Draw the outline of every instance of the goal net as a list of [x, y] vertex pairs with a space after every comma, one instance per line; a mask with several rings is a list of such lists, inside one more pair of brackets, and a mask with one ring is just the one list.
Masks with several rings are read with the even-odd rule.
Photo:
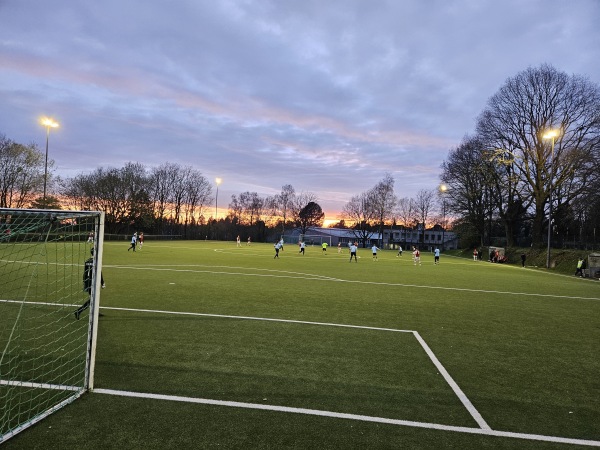
[[304, 234], [303, 239], [306, 244], [306, 245], [315, 246], [320, 246], [324, 243], [327, 243], [329, 247], [330, 245], [331, 247], [331, 236], [313, 235], [305, 235]]
[[[88, 389], [92, 389], [100, 287], [102, 252], [104, 215], [100, 212], [29, 210], [0, 208], [0, 406], [0, 444], [30, 426], [73, 401]], [[75, 311], [86, 303], [90, 305], [76, 319]]]

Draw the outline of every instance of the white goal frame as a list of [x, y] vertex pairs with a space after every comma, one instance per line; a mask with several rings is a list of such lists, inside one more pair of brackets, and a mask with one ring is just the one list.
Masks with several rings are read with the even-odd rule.
[[[5, 314], [4, 330], [0, 335], [0, 401], [3, 405], [0, 415], [0, 444], [74, 401], [87, 391], [93, 390], [100, 297], [104, 228], [104, 212], [0, 208], [0, 222], [3, 234], [0, 239], [0, 275], [5, 279], [0, 281], [0, 311], [14, 315]], [[74, 316], [74, 312], [89, 298], [89, 313]], [[84, 277], [91, 262], [91, 287], [84, 287]], [[38, 357], [44, 364], [30, 363], [26, 365], [20, 361], [37, 361]], [[51, 366], [50, 371], [37, 366]], [[28, 287], [35, 284], [35, 292]]]
[[308, 245], [315, 246], [321, 246], [325, 241], [331, 248], [332, 237], [330, 236], [318, 235], [311, 235], [307, 234], [303, 236], [303, 241]]

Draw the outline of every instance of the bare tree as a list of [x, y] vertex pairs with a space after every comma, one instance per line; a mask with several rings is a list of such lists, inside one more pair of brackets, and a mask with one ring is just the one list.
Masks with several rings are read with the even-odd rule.
[[260, 218], [263, 211], [264, 204], [264, 200], [255, 192], [247, 192], [240, 193], [238, 200], [242, 210], [242, 216], [249, 225], [251, 226], [257, 222]]
[[445, 200], [447, 210], [452, 212], [460, 217], [459, 223], [469, 231], [465, 234], [477, 241], [471, 244], [484, 245], [486, 219], [490, 217], [494, 206], [493, 197], [494, 192], [492, 180], [495, 176], [495, 170], [481, 141], [476, 138], [467, 136], [457, 148], [451, 150], [447, 159], [442, 165], [442, 180], [448, 187]]
[[26, 146], [17, 143], [7, 138], [3, 135], [0, 135], [0, 207], [20, 208], [25, 206], [32, 201], [35, 194], [38, 190], [43, 179], [44, 167], [44, 157], [34, 144]]
[[243, 210], [243, 208], [238, 197], [234, 193], [231, 197], [231, 201], [228, 207], [229, 208], [228, 217], [231, 219], [232, 223], [237, 223], [241, 222], [241, 218]]
[[178, 176], [179, 165], [167, 162], [155, 168], [151, 172], [151, 182], [150, 193], [154, 211], [154, 216], [158, 221], [162, 232], [164, 221], [167, 217], [173, 201], [172, 196], [173, 188]]
[[[397, 198], [394, 192], [394, 179], [391, 174], [387, 173], [384, 178], [375, 185], [370, 192], [370, 197], [372, 200], [371, 206], [374, 210], [373, 213], [378, 222], [379, 227], [380, 239], [382, 239], [383, 233], [384, 222], [392, 218], [394, 213], [394, 209], [397, 202]], [[382, 245], [380, 240], [380, 245]]]
[[373, 235], [372, 226], [373, 221], [377, 218], [376, 216], [375, 209], [371, 206], [374, 202], [371, 190], [352, 197], [350, 201], [344, 205], [342, 212], [344, 216], [350, 219], [355, 224], [352, 228], [354, 236], [362, 242], [364, 247]]
[[420, 237], [419, 239], [421, 243], [424, 243], [424, 237], [426, 225], [433, 208], [434, 204], [435, 196], [435, 191], [431, 190], [423, 190], [418, 191], [417, 195], [414, 200], [414, 207], [415, 219], [421, 228], [422, 226]]
[[288, 184], [282, 187], [281, 193], [266, 199], [265, 203], [273, 216], [279, 218], [281, 225], [281, 231], [283, 235], [285, 232], [285, 226], [293, 210], [296, 195], [293, 186]]
[[63, 194], [69, 197], [72, 203], [77, 203], [85, 209], [101, 210], [105, 212], [106, 229], [108, 233], [115, 233], [122, 232], [131, 228], [147, 225], [152, 218], [152, 209], [149, 193], [150, 183], [144, 166], [138, 163], [127, 163], [122, 169], [112, 169], [97, 168], [92, 174], [80, 175], [72, 179], [65, 181]]
[[407, 197], [405, 197], [398, 200], [395, 214], [398, 219], [403, 226], [407, 228], [411, 226], [415, 216], [414, 211], [414, 200]]
[[186, 180], [184, 205], [185, 209], [185, 223], [188, 224], [194, 219], [196, 214], [201, 215], [205, 205], [212, 201], [212, 186], [208, 179], [201, 174], [198, 170], [192, 169], [189, 174]]
[[187, 199], [187, 193], [192, 177], [193, 170], [191, 166], [186, 166], [182, 167], [177, 165], [177, 175], [173, 183], [171, 193], [171, 199], [173, 204], [174, 210], [173, 218], [175, 223], [180, 223], [181, 220], [182, 210]]
[[[533, 200], [533, 226], [532, 233], [533, 243], [539, 246], [542, 242], [545, 211], [552, 193], [560, 191], [564, 201], [568, 201], [582, 192], [588, 178], [592, 176], [594, 153], [598, 153], [600, 144], [600, 88], [585, 78], [560, 72], [551, 66], [545, 64], [537, 68], [530, 68], [509, 79], [489, 101], [486, 108], [478, 119], [477, 132], [488, 148], [510, 149], [515, 156], [512, 166], [515, 175], [524, 186], [527, 194]], [[554, 142], [542, 137], [552, 128], [560, 130]], [[568, 182], [570, 190], [566, 190]]]

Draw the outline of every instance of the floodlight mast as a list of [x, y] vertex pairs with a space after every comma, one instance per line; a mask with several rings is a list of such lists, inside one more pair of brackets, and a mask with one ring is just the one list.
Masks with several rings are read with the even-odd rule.
[[448, 188], [446, 184], [441, 184], [439, 187], [439, 191], [442, 198], [442, 211], [443, 215], [442, 234], [442, 240], [441, 251], [443, 252], [445, 248], [445, 238], [446, 218], [445, 220], [446, 214], [446, 197], [445, 199], [448, 189]]
[[549, 196], [548, 230], [547, 239], [547, 249], [546, 268], [550, 269], [551, 245], [552, 219], [553, 202], [552, 197], [553, 189], [554, 167], [554, 155], [555, 139], [560, 135], [559, 131], [555, 129], [551, 129], [546, 132], [542, 137], [544, 139], [551, 139], [551, 160]]
[[220, 183], [221, 185], [222, 179], [218, 177], [215, 179], [216, 187], [215, 208], [215, 221], [217, 220], [218, 212], [218, 190]]
[[47, 180], [48, 164], [48, 158], [49, 138], [50, 128], [55, 128], [59, 127], [59, 124], [51, 118], [43, 117], [41, 120], [41, 124], [46, 127], [46, 138], [45, 159], [44, 182], [43, 191], [43, 195], [44, 207], [46, 207]]

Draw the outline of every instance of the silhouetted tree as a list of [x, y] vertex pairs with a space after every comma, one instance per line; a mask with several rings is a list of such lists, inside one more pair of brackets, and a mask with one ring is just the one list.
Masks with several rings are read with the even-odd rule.
[[309, 202], [305, 207], [300, 210], [299, 215], [299, 220], [298, 225], [300, 228], [302, 234], [306, 234], [307, 229], [311, 227], [320, 227], [322, 226], [325, 214], [322, 210], [321, 206], [314, 202]]

